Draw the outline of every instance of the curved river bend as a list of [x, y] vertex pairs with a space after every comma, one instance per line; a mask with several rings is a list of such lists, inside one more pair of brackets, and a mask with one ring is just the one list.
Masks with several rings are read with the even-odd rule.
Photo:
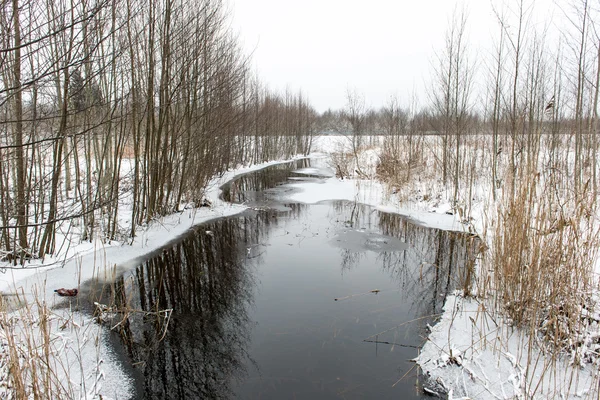
[[312, 205], [296, 204], [285, 201], [287, 181], [324, 180], [324, 169], [308, 169], [310, 161], [304, 160], [267, 168], [238, 178], [223, 187], [224, 200], [248, 203], [252, 208], [238, 216], [220, 219], [200, 225], [175, 244], [149, 259], [105, 288], [99, 300], [132, 312], [106, 315], [114, 329], [114, 345], [136, 381], [136, 398], [159, 399], [237, 398], [242, 399], [422, 399], [417, 369], [411, 360], [415, 357], [427, 334], [426, 325], [435, 323], [435, 315], [440, 313], [446, 294], [463, 284], [476, 255], [477, 240], [465, 234], [422, 227], [399, 216], [354, 203], [334, 201]]

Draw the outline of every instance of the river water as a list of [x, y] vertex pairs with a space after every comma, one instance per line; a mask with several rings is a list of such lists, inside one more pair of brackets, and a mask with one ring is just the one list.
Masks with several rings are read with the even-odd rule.
[[324, 168], [313, 168], [305, 161], [280, 165], [243, 176], [223, 188], [224, 200], [248, 203], [252, 208], [238, 216], [220, 219], [200, 225], [178, 242], [119, 278], [104, 290], [104, 302], [131, 312], [104, 315], [114, 329], [114, 345], [118, 348], [136, 383], [136, 398], [155, 399], [239, 398], [244, 399], [405, 399], [422, 398], [418, 369], [412, 361], [427, 336], [427, 325], [435, 323], [447, 293], [464, 285], [475, 257], [476, 239], [464, 234], [422, 227], [394, 214], [385, 213], [360, 204], [336, 201], [309, 205], [288, 203], [284, 199], [290, 190], [284, 183], [306, 180], [322, 180], [329, 173]]

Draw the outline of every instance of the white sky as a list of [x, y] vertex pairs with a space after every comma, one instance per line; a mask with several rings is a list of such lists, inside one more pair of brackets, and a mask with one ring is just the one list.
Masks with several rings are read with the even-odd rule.
[[344, 107], [347, 88], [363, 94], [367, 105], [377, 107], [384, 105], [394, 93], [404, 105], [408, 105], [413, 91], [421, 103], [427, 102], [425, 87], [431, 73], [435, 51], [442, 48], [448, 22], [457, 3], [466, 5], [469, 17], [468, 24], [471, 46], [476, 56], [491, 46], [491, 35], [498, 30], [492, 10], [492, 1], [498, 9], [504, 3], [515, 4], [514, 0], [499, 1], [481, 0], [303, 0], [229, 0], [233, 19], [233, 29], [238, 32], [247, 52], [252, 51], [254, 65], [261, 79], [272, 89], [283, 90], [287, 87], [295, 91], [300, 89], [306, 94], [317, 111]]

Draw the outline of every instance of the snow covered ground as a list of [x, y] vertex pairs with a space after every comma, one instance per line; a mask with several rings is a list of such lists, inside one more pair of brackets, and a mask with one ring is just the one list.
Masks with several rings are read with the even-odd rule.
[[583, 368], [570, 364], [568, 356], [553, 359], [541, 350], [534, 352], [534, 358], [526, 348], [530, 346], [537, 346], [541, 349], [544, 345], [538, 342], [536, 337], [517, 329], [513, 329], [501, 316], [488, 309], [484, 303], [472, 298], [464, 298], [458, 293], [447, 298], [441, 320], [431, 328], [431, 333], [417, 360], [428, 379], [426, 386], [434, 393], [447, 393], [448, 399], [566, 399], [597, 398], [598, 375], [596, 366]]

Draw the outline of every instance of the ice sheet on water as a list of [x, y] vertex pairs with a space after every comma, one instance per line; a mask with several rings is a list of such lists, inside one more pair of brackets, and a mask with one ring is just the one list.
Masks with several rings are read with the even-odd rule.
[[298, 174], [314, 176], [319, 177], [333, 177], [334, 175], [333, 171], [329, 168], [325, 167], [312, 167], [308, 168], [303, 168], [295, 170], [294, 173]]
[[388, 236], [362, 229], [345, 229], [336, 233], [336, 234], [330, 241], [333, 245], [344, 249], [358, 252], [365, 251], [383, 252], [398, 251], [402, 251], [408, 248], [407, 244], [396, 238]]

